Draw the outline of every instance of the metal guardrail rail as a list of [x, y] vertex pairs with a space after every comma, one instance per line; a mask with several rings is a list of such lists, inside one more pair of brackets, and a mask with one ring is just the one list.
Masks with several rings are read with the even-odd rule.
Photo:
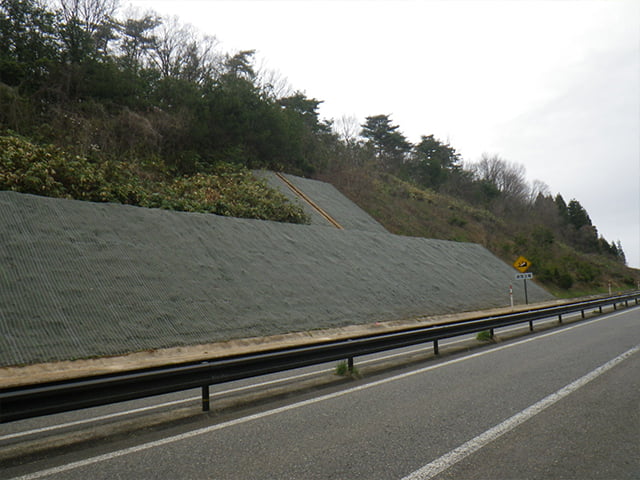
[[634, 302], [638, 306], [640, 299], [640, 291], [628, 294], [515, 313], [423, 327], [416, 327], [389, 332], [334, 341], [326, 341], [304, 346], [286, 348], [253, 354], [238, 355], [213, 360], [97, 376], [90, 376], [64, 381], [0, 389], [0, 423], [125, 401], [195, 388], [202, 388], [203, 411], [209, 410], [209, 386], [215, 384], [327, 362], [348, 359], [352, 369], [354, 357], [433, 341], [434, 353], [438, 354], [438, 341], [446, 338], [489, 330], [493, 336], [493, 329], [526, 322], [533, 331], [533, 321], [557, 316], [561, 324], [563, 315], [580, 311], [585, 318], [585, 311], [611, 306], [616, 310], [618, 305]]

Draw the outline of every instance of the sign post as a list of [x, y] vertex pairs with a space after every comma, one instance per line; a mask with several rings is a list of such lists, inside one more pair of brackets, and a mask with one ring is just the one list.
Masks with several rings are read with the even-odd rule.
[[514, 305], [513, 296], [513, 289], [511, 284], [509, 287], [509, 291], [510, 301], [511, 309], [513, 310]]
[[514, 263], [513, 266], [522, 273], [516, 275], [517, 280], [523, 279], [524, 283], [525, 299], [525, 303], [528, 304], [527, 279], [533, 279], [533, 273], [526, 273], [530, 266], [531, 266], [531, 262], [521, 255]]

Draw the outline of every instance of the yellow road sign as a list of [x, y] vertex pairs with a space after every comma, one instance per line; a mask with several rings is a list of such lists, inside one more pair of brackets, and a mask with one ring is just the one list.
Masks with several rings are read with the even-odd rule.
[[513, 266], [522, 273], [524, 273], [530, 268], [531, 264], [531, 262], [522, 256], [521, 256], [514, 262]]

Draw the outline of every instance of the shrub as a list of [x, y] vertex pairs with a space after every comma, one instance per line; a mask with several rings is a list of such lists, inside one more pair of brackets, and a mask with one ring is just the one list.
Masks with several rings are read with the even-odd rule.
[[256, 180], [249, 171], [241, 167], [226, 165], [222, 165], [215, 174], [198, 173], [194, 175], [181, 177], [167, 183], [164, 189], [146, 197], [141, 203], [142, 206], [206, 213], [214, 213], [219, 215], [270, 220], [294, 223], [308, 223], [308, 218], [301, 208], [289, 202], [284, 195], [267, 187], [265, 182]]
[[348, 366], [346, 361], [341, 361], [336, 365], [335, 374], [339, 376], [345, 376], [349, 373], [348, 370]]
[[552, 232], [548, 229], [544, 227], [540, 226], [536, 226], [532, 233], [532, 238], [536, 245], [541, 246], [548, 246], [554, 243], [554, 236]]
[[479, 341], [489, 342], [493, 341], [493, 338], [490, 331], [489, 330], [485, 330], [477, 333], [476, 338]]
[[71, 155], [51, 145], [38, 146], [18, 136], [0, 136], [0, 189], [53, 197], [108, 202], [113, 202], [150, 207], [193, 212], [214, 213], [219, 215], [297, 223], [308, 223], [309, 219], [302, 208], [288, 201], [284, 195], [268, 187], [265, 182], [255, 179], [249, 170], [243, 167], [220, 163], [208, 173], [199, 173], [190, 176], [172, 177], [163, 163], [158, 161], [124, 163], [112, 161], [94, 163], [81, 156]]
[[578, 262], [576, 266], [577, 270], [576, 275], [578, 280], [584, 282], [592, 282], [597, 277], [598, 271], [596, 267], [591, 264], [584, 262]]
[[458, 217], [454, 216], [449, 219], [449, 224], [453, 226], [460, 227], [464, 227], [467, 223], [467, 221]]
[[563, 272], [565, 273], [558, 273], [556, 277], [555, 283], [561, 288], [566, 290], [570, 289], [573, 285], [573, 278], [569, 273]]
[[71, 156], [54, 146], [36, 146], [24, 139], [14, 136], [1, 136], [0, 141], [0, 189], [54, 197], [71, 198], [86, 200], [102, 200], [105, 195], [104, 189], [105, 182], [101, 172], [97, 166], [88, 162], [86, 158], [77, 156]]
[[359, 370], [354, 366], [352, 371], [349, 371], [348, 365], [348, 361], [340, 361], [336, 366], [335, 370], [335, 374], [339, 376], [346, 376], [354, 378], [361, 378]]

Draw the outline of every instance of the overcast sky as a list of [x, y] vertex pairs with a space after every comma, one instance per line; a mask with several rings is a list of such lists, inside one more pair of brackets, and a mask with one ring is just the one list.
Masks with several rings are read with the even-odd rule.
[[223, 52], [256, 49], [257, 64], [279, 73], [293, 88], [322, 101], [321, 116], [327, 120], [353, 116], [361, 124], [367, 115], [388, 114], [410, 141], [417, 143], [422, 135], [432, 134], [455, 147], [467, 163], [478, 161], [482, 153], [497, 154], [506, 160], [525, 165], [528, 181], [541, 180], [548, 185], [552, 194], [561, 193], [567, 202], [575, 197], [586, 209], [601, 235], [611, 242], [621, 240], [629, 265], [640, 269], [640, 0], [469, 0], [465, 1], [419, 0], [122, 0], [122, 5], [174, 16], [207, 34], [216, 36]]

